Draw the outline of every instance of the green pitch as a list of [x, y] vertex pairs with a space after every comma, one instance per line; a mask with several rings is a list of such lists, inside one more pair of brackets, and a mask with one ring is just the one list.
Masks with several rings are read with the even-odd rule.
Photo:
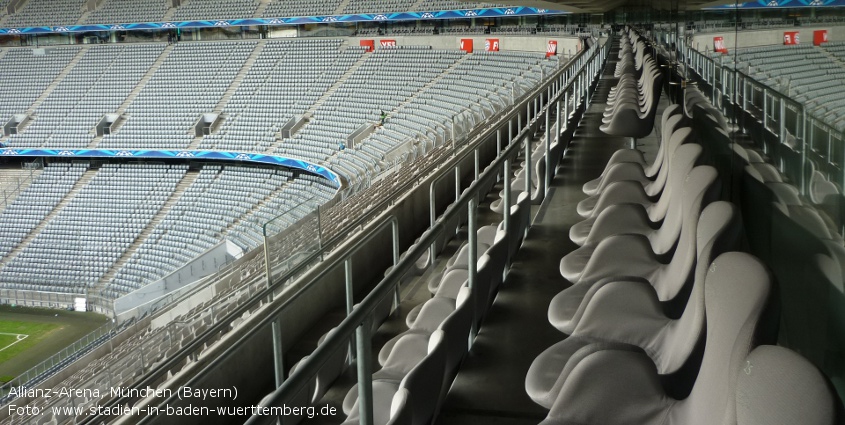
[[0, 309], [0, 383], [8, 381], [56, 353], [106, 323], [107, 319], [103, 316], [97, 314], [45, 309], [14, 307], [3, 305]]
[[61, 326], [57, 324], [32, 322], [12, 321], [0, 320], [0, 365], [35, 346], [39, 342], [50, 336], [50, 334]]

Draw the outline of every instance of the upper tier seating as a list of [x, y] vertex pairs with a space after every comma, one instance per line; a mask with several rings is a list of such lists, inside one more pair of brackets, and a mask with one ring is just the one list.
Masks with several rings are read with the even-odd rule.
[[171, 21], [208, 20], [231, 19], [243, 19], [253, 17], [259, 4], [257, 0], [188, 0], [180, 5], [172, 16]]
[[126, 111], [127, 115], [126, 121], [115, 134], [105, 135], [99, 147], [104, 148], [125, 148], [140, 147], [145, 148], [186, 149], [194, 139], [193, 126], [203, 113], [212, 113], [256, 46], [254, 41], [220, 43], [181, 43], [176, 45], [153, 76], [140, 92]]
[[101, 7], [90, 13], [86, 19], [84, 19], [84, 24], [107, 24], [156, 22], [161, 20], [167, 12], [170, 2], [167, 0], [147, 0], [143, 1], [133, 0], [106, 0]]
[[[734, 67], [743, 72], [751, 72], [755, 79], [787, 94], [795, 100], [805, 105], [808, 112], [840, 130], [845, 130], [845, 101], [843, 97], [845, 89], [839, 82], [845, 79], [845, 68], [840, 60], [845, 56], [845, 43], [839, 42], [826, 44], [820, 47], [809, 45], [779, 46], [767, 46], [742, 49], [738, 49], [734, 61], [734, 55], [723, 56], [723, 66]], [[830, 56], [840, 57], [839, 62]]]
[[83, 8], [87, 0], [28, 0], [22, 9], [9, 17], [4, 26], [11, 28], [38, 26], [64, 26], [75, 25], [79, 20], [83, 13]]

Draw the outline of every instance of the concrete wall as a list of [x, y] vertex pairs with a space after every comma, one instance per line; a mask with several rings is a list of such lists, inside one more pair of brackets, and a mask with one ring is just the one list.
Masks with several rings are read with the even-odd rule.
[[511, 36], [489, 34], [485, 35], [462, 35], [400, 36], [394, 35], [355, 37], [348, 37], [349, 45], [358, 45], [361, 39], [375, 40], [375, 45], [379, 46], [379, 40], [396, 40], [398, 46], [409, 45], [430, 45], [436, 49], [460, 49], [460, 39], [473, 39], [474, 51], [483, 51], [487, 39], [493, 38], [500, 40], [500, 50], [509, 51], [546, 52], [548, 41], [553, 40], [557, 41], [559, 54], [573, 55], [577, 52], [579, 39], [571, 36], [526, 35], [520, 36]]
[[[699, 33], [693, 37], [693, 47], [701, 51], [713, 51], [713, 37], [723, 37], [726, 47], [731, 51], [736, 47], [740, 48], [761, 46], [768, 45], [782, 45], [784, 32], [798, 31], [801, 44], [813, 44], [813, 31], [818, 30], [828, 30], [829, 41], [845, 41], [845, 26], [803, 26], [801, 27], [786, 27], [768, 30], [739, 31], [738, 33], [732, 31]], [[739, 38], [737, 45], [737, 34]]]

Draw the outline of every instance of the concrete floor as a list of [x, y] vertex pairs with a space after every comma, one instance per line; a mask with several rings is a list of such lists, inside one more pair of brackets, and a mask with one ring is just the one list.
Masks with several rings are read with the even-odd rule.
[[[617, 83], [613, 76], [616, 61], [610, 61], [597, 87], [593, 102], [584, 116], [559, 168], [548, 197], [536, 213], [529, 234], [514, 261], [506, 282], [501, 289], [467, 359], [463, 363], [436, 421], [436, 425], [513, 424], [536, 424], [545, 418], [547, 411], [531, 401], [524, 389], [525, 376], [534, 358], [547, 348], [566, 337], [548, 323], [547, 310], [552, 297], [571, 284], [559, 275], [559, 260], [577, 246], [569, 240], [569, 227], [583, 219], [576, 212], [576, 204], [586, 197], [581, 188], [584, 183], [599, 176], [613, 152], [630, 145], [630, 139], [608, 136], [598, 130], [610, 87]], [[656, 133], [638, 142], [638, 147], [650, 159], [654, 157], [658, 144]], [[669, 104], [664, 99], [660, 111]]]

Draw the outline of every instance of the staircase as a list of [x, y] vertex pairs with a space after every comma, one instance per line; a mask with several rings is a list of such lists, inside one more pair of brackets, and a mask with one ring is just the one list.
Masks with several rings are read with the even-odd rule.
[[0, 269], [10, 262], [34, 240], [43, 230], [75, 197], [88, 183], [97, 173], [97, 170], [89, 169], [83, 175], [76, 183], [60, 203], [40, 222], [38, 226], [31, 231], [24, 240], [20, 243], [0, 261]]
[[[310, 114], [312, 117], [319, 108], [332, 94], [336, 92], [343, 83], [361, 66], [365, 63], [369, 56], [365, 54], [360, 57], [321, 97], [317, 99], [313, 105], [306, 111], [305, 115]], [[280, 132], [276, 134], [276, 142], [267, 149], [263, 154], [272, 154], [275, 150], [284, 140]]]
[[[231, 98], [235, 94], [245, 78], [245, 77], [257, 60], [266, 45], [266, 40], [260, 40], [250, 55], [244, 63], [236, 76], [213, 110], [214, 113], [221, 114]], [[196, 136], [186, 150], [196, 150], [202, 141], [203, 137], [201, 136]]]
[[15, 170], [3, 170], [0, 174], [0, 211], [4, 210], [8, 204], [14, 201], [18, 195], [29, 187], [44, 169], [33, 170], [27, 169], [17, 169]]
[[426, 92], [442, 80], [446, 76], [450, 74], [463, 62], [472, 54], [464, 54], [454, 63], [447, 68], [439, 75], [422, 87], [418, 91], [403, 102], [398, 105], [391, 113], [395, 113], [402, 109], [415, 99], [421, 94]]
[[845, 69], [845, 61], [841, 58], [831, 53], [827, 50], [822, 47], [818, 46], [813, 47], [817, 49], [827, 57], [830, 59], [839, 66]]
[[360, 57], [323, 95], [315, 101], [315, 102], [307, 112], [313, 115], [326, 100], [335, 92], [339, 89], [341, 85], [363, 65], [368, 60], [368, 55], [365, 54]]
[[71, 61], [62, 71], [41, 94], [29, 108], [27, 109], [26, 114], [32, 116], [40, 105], [45, 101], [66, 76], [74, 69], [75, 65], [79, 63], [82, 58], [89, 50], [92, 46], [83, 46]]
[[[116, 131], [126, 120], [123, 115], [134, 100], [140, 93], [145, 86], [151, 79], [164, 62], [169, 55], [173, 50], [176, 45], [168, 45], [142, 78], [140, 79], [138, 83], [117, 110], [116, 112], [120, 117], [113, 127], [113, 131]], [[102, 136], [96, 136], [87, 147], [87, 149], [94, 149], [102, 139]]]
[[144, 244], [157, 226], [163, 220], [189, 187], [195, 182], [200, 173], [198, 170], [189, 170], [177, 185], [176, 189], [155, 216], [142, 231], [132, 244], [114, 264], [109, 269], [104, 275], [92, 288], [91, 293], [96, 294], [100, 294], [136, 252], [140, 246]]
[[340, 15], [344, 14], [343, 12], [346, 8], [350, 2], [352, 0], [342, 0], [338, 7], [334, 10], [333, 15]]
[[421, 11], [421, 6], [424, 2], [426, 0], [417, 0], [415, 3], [410, 6], [408, 11]]
[[77, 25], [83, 25], [87, 20], [89, 16], [93, 11], [92, 10], [88, 10], [87, 7], [83, 7], [83, 12], [78, 21], [77, 20]]
[[[439, 82], [446, 76], [450, 74], [465, 60], [470, 57], [470, 54], [465, 54], [436, 77], [422, 87], [415, 93], [409, 97], [388, 113], [388, 117], [397, 112], [406, 106], [421, 94], [427, 91]], [[341, 151], [338, 150], [326, 159], [326, 163], [331, 163], [331, 161], [337, 158]]]
[[264, 14], [271, 1], [272, 0], [260, 0], [257, 8], [254, 15], [255, 16], [259, 18], [263, 17]]
[[[178, 8], [176, 7], [170, 7], [162, 18], [162, 22], [168, 22], [172, 21], [172, 19]], [[189, 1], [187, 0], [186, 0], [182, 2], [183, 5], [187, 3]]]
[[230, 225], [221, 232], [225, 235], [242, 223], [246, 218], [250, 217], [262, 207], [271, 200], [281, 196], [283, 192], [290, 184], [289, 182], [278, 187], [278, 188], [256, 204], [255, 206], [242, 215]]

